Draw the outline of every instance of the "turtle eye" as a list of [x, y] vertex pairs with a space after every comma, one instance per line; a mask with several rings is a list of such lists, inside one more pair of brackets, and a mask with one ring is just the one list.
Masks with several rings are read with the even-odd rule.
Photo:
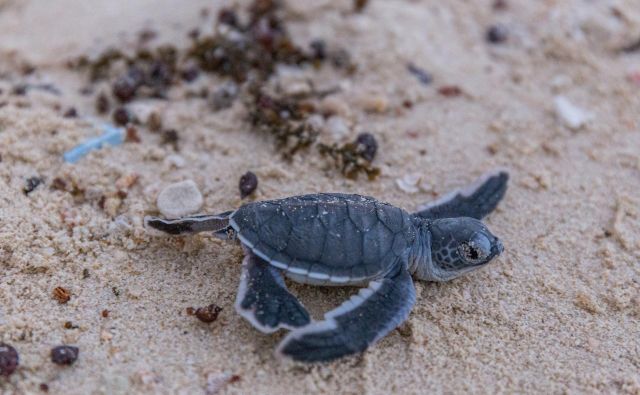
[[472, 264], [478, 264], [484, 262], [490, 254], [491, 250], [491, 243], [487, 238], [479, 234], [477, 234], [468, 241], [463, 243], [459, 247], [459, 252], [465, 261]]

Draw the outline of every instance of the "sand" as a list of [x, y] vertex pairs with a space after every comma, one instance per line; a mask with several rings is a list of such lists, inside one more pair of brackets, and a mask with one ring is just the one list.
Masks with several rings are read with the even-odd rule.
[[[300, 44], [318, 37], [348, 48], [359, 68], [352, 77], [328, 68], [321, 72], [327, 85], [337, 84], [349, 139], [366, 130], [377, 136], [381, 148], [374, 162], [383, 172], [376, 181], [345, 179], [313, 150], [287, 161], [276, 152], [272, 139], [251, 129], [242, 102], [225, 111], [212, 112], [203, 100], [183, 98], [188, 87], [175, 88], [167, 101], [147, 100], [144, 105], [163, 111], [166, 123], [180, 132], [179, 153], [160, 143], [160, 136], [143, 128], [138, 131], [141, 141], [96, 151], [73, 165], [62, 162], [62, 153], [100, 131], [84, 120], [61, 117], [71, 105], [82, 115], [96, 117], [93, 97], [79, 94], [87, 77], [64, 66], [68, 60], [83, 54], [97, 54], [110, 46], [131, 47], [143, 26], [159, 32], [153, 42], [185, 45], [189, 29], [210, 27], [219, 7], [247, 1], [18, 1], [0, 0], [0, 253], [0, 340], [12, 344], [20, 352], [20, 369], [8, 379], [0, 378], [0, 392], [10, 394], [40, 393], [44, 383], [51, 393], [82, 394], [182, 393], [325, 393], [340, 394], [439, 393], [640, 393], [640, 86], [629, 78], [640, 70], [640, 53], [620, 53], [618, 49], [640, 38], [640, 11], [635, 0], [601, 1], [509, 1], [506, 10], [492, 10], [492, 1], [463, 2], [372, 0], [362, 13], [352, 13], [350, 1], [288, 1], [289, 28]], [[249, 169], [260, 178], [256, 201], [324, 190], [368, 194], [410, 210], [499, 166], [509, 169], [512, 179], [506, 199], [486, 223], [505, 242], [506, 252], [489, 266], [449, 283], [416, 283], [418, 301], [407, 322], [364, 354], [328, 364], [307, 366], [277, 362], [272, 353], [283, 334], [261, 335], [233, 310], [242, 254], [240, 247], [204, 236], [173, 238], [147, 235], [141, 222], [144, 215], [157, 213], [155, 197], [164, 186], [187, 179], [195, 180], [204, 197], [204, 211], [221, 212], [241, 205], [237, 181]], [[355, 290], [290, 285], [318, 319]], [[592, 116], [577, 130], [568, 129], [554, 111], [554, 98], [560, 95]], [[80, 359], [70, 368], [51, 364], [50, 348], [63, 343], [80, 347]], [[186, 309], [212, 303], [224, 308], [217, 321], [207, 325], [186, 314]], [[12, 95], [12, 86], [23, 81], [55, 84], [61, 95], [33, 89], [23, 96]], [[509, 28], [508, 42], [496, 45], [484, 41], [487, 26], [500, 22]], [[396, 179], [419, 173], [423, 187], [413, 194], [397, 188]], [[423, 86], [405, 69], [409, 61], [429, 71], [435, 81]], [[45, 182], [27, 196], [23, 191], [27, 177], [40, 176]], [[71, 291], [71, 300], [62, 305], [51, 296], [58, 285]], [[55, 178], [63, 178], [84, 192], [51, 189]], [[464, 93], [456, 98], [439, 95], [438, 87], [457, 85]], [[384, 106], [382, 114], [367, 112], [372, 97]], [[26, 61], [37, 69], [27, 77], [19, 71]], [[223, 80], [207, 79], [199, 82], [220, 84]]]

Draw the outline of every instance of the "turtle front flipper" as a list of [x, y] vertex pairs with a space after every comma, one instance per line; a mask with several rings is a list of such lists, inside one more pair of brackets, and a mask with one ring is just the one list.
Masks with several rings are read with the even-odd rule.
[[309, 314], [304, 307], [287, 289], [283, 277], [279, 271], [261, 258], [247, 250], [243, 264], [241, 278], [235, 306], [238, 313], [245, 318], [256, 328], [265, 333], [271, 333], [281, 328], [294, 329], [309, 324], [310, 320]]
[[406, 320], [415, 302], [415, 289], [409, 272], [399, 265], [392, 276], [370, 282], [368, 287], [361, 290], [337, 308], [325, 314], [325, 320], [312, 323], [289, 333], [277, 348], [277, 354], [302, 362], [320, 362], [333, 360], [345, 356], [362, 352]]
[[466, 188], [452, 192], [435, 201], [420, 207], [418, 212], [414, 215], [427, 219], [436, 219], [462, 217], [469, 217], [477, 219], [481, 219], [489, 214], [495, 209], [506, 193], [509, 176], [507, 172], [503, 170], [499, 170], [485, 174]]
[[166, 219], [150, 216], [144, 218], [145, 227], [173, 235], [189, 234], [203, 232], [213, 232], [217, 235], [224, 237], [226, 233], [230, 228], [229, 223], [229, 217], [233, 211], [223, 213], [214, 215], [202, 215], [190, 216], [177, 219]]

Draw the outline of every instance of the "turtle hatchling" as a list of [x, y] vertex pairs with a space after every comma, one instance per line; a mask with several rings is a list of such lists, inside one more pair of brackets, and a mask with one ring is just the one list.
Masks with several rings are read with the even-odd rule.
[[[235, 305], [237, 312], [261, 332], [271, 333], [283, 327], [290, 331], [278, 346], [275, 354], [304, 362], [327, 361], [362, 352], [402, 323], [408, 318], [416, 299], [413, 279], [427, 281], [447, 281], [484, 266], [503, 251], [503, 244], [480, 220], [494, 210], [507, 191], [508, 174], [504, 171], [495, 171], [484, 176], [468, 187], [451, 193], [436, 201], [423, 206], [413, 214], [370, 197], [353, 194], [327, 193], [296, 196], [282, 199], [248, 203], [236, 210], [214, 215], [197, 215], [177, 219], [145, 218], [145, 227], [175, 235], [209, 232], [224, 239], [239, 240], [245, 252], [240, 282]], [[312, 319], [303, 305], [286, 287], [283, 274], [296, 282], [319, 286], [362, 286], [359, 292], [317, 321]]]

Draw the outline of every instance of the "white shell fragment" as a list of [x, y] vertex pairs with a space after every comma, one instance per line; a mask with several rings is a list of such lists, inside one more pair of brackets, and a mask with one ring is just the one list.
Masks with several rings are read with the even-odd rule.
[[567, 127], [573, 130], [577, 130], [583, 127], [587, 122], [593, 118], [592, 114], [578, 107], [572, 103], [564, 96], [556, 96], [554, 99], [555, 110], [557, 115]]
[[194, 181], [190, 180], [180, 182], [169, 185], [160, 192], [157, 199], [157, 207], [164, 217], [170, 219], [177, 218], [197, 212], [201, 207], [203, 203], [203, 199], [202, 195]]
[[420, 174], [408, 174], [396, 180], [396, 185], [403, 191], [407, 193], [416, 193], [420, 190], [418, 185], [421, 179]]

